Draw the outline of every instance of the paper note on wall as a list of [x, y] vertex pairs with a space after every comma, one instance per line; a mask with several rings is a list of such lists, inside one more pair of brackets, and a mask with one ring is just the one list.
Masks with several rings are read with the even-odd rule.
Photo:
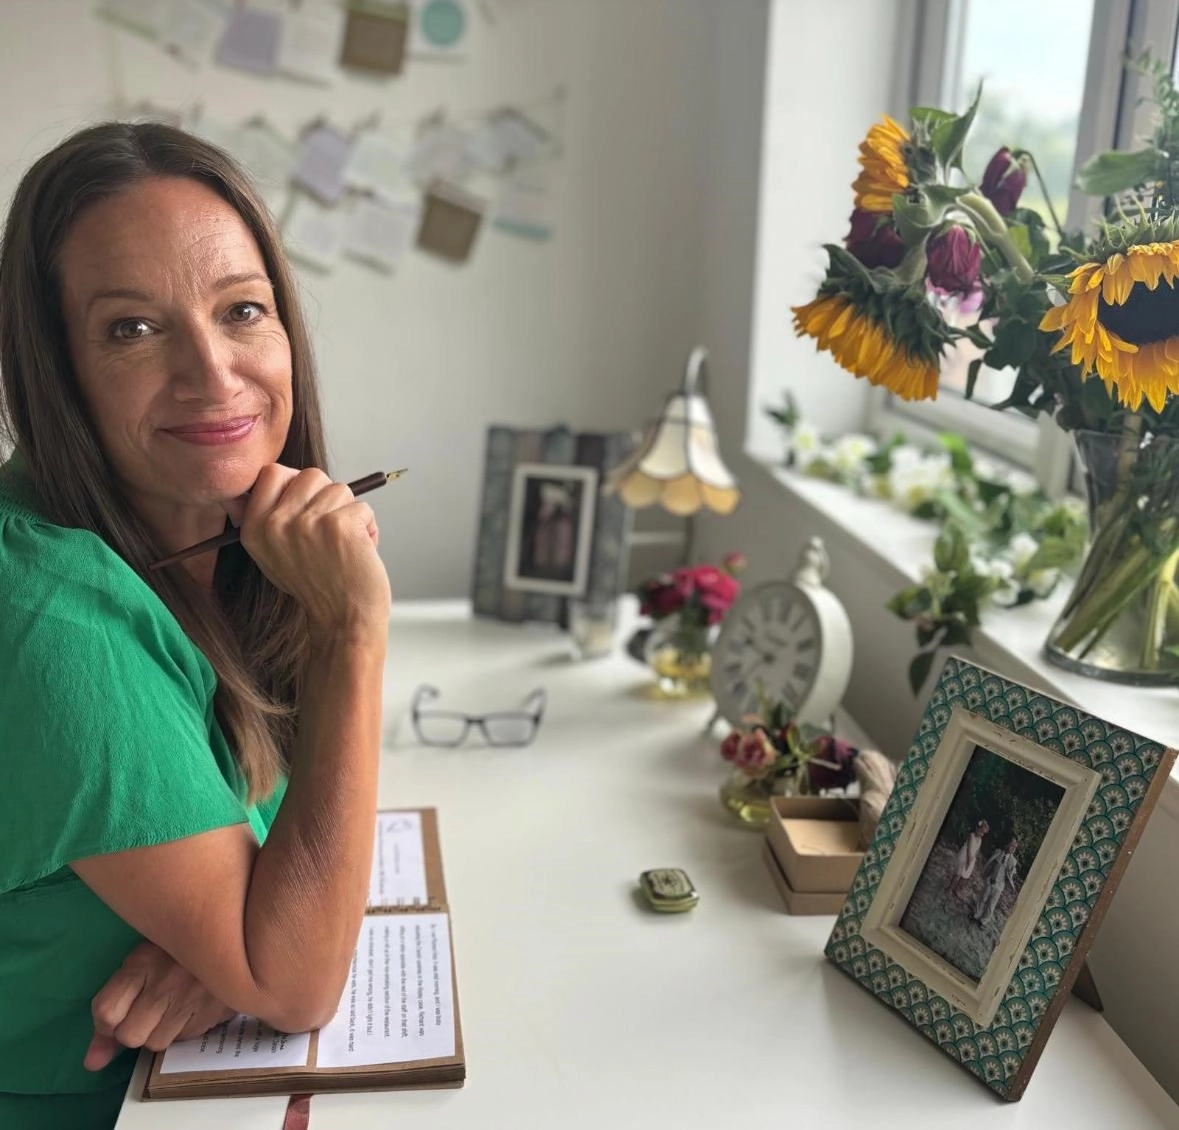
[[496, 175], [502, 174], [514, 165], [535, 161], [551, 152], [552, 140], [549, 134], [523, 113], [510, 108], [503, 108], [487, 116], [478, 128], [473, 131], [469, 144], [469, 152], [479, 166]]
[[310, 1041], [309, 1033], [287, 1034], [278, 1032], [263, 1021], [240, 1014], [235, 1018], [212, 1029], [200, 1037], [171, 1044], [165, 1053], [160, 1069], [161, 1073], [173, 1073], [203, 1071], [229, 1071], [264, 1068], [299, 1067], [308, 1064]]
[[281, 12], [241, 7], [233, 9], [216, 50], [216, 61], [221, 65], [269, 75], [275, 70], [278, 46], [282, 36], [285, 17]]
[[468, 47], [473, 14], [470, 0], [412, 0], [412, 14], [408, 50], [411, 56], [444, 60], [458, 60], [464, 57]]
[[337, 67], [343, 35], [345, 14], [338, 6], [319, 5], [305, 7], [287, 17], [277, 51], [276, 64], [280, 72], [302, 79], [323, 84], [330, 84], [337, 75]]
[[191, 62], [201, 63], [208, 59], [223, 33], [229, 14], [229, 5], [218, 0], [172, 0], [167, 21], [160, 38], [165, 47]]
[[292, 176], [293, 180], [325, 203], [334, 204], [340, 197], [345, 187], [344, 170], [348, 162], [352, 145], [351, 138], [330, 125], [318, 124], [307, 130], [300, 139], [299, 150]]
[[394, 272], [408, 250], [414, 245], [421, 219], [421, 200], [400, 202], [361, 199], [357, 200], [345, 218], [343, 237], [343, 253], [349, 257], [373, 266], [385, 272]]
[[306, 196], [297, 196], [284, 222], [282, 232], [284, 245], [291, 256], [310, 266], [326, 272], [337, 265], [342, 246], [344, 216], [340, 210], [326, 206]]
[[419, 193], [409, 173], [409, 161], [415, 144], [407, 131], [399, 133], [371, 130], [363, 130], [357, 135], [344, 170], [345, 183], [353, 187], [374, 192], [388, 200], [399, 201], [419, 198]]
[[421, 815], [414, 811], [399, 812], [378, 812], [377, 817], [368, 901], [371, 906], [416, 905], [428, 903], [427, 881]]
[[444, 914], [414, 913], [365, 916], [347, 984], [336, 1017], [318, 1033], [317, 1066], [330, 1068], [442, 1058], [455, 1054], [454, 1006], [448, 917]]
[[504, 182], [493, 210], [493, 223], [496, 228], [509, 234], [540, 240], [550, 239], [554, 230], [552, 197], [546, 179], [538, 169], [531, 169], [517, 174]]
[[423, 187], [436, 180], [442, 180], [454, 184], [460, 184], [467, 180], [474, 171], [474, 163], [470, 154], [470, 140], [466, 131], [445, 122], [431, 122], [418, 135], [408, 161], [409, 170], [415, 182]]

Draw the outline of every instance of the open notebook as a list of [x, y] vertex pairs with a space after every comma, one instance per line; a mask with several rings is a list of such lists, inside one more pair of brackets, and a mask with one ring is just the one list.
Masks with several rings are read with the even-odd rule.
[[180, 1042], [155, 1055], [144, 1091], [144, 1099], [447, 1086], [461, 1085], [466, 1075], [436, 814], [433, 809], [379, 812], [368, 903], [349, 977], [337, 1015], [328, 1025], [312, 1033], [284, 1034], [253, 1018], [239, 1016], [196, 1039]]

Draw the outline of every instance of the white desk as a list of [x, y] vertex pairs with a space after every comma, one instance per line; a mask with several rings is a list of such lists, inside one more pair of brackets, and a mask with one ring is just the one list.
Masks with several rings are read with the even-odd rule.
[[[761, 836], [730, 824], [716, 796], [724, 772], [715, 741], [700, 736], [708, 705], [657, 703], [641, 696], [649, 675], [625, 655], [583, 663], [569, 661], [566, 641], [553, 631], [468, 620], [461, 604], [408, 604], [396, 610], [386, 685], [386, 749], [382, 766], [381, 804], [438, 807], [469, 1077], [464, 1089], [315, 1096], [310, 1130], [360, 1130], [410, 1125], [437, 1130], [594, 1130], [635, 1127], [713, 1130], [723, 1126], [902, 1127], [906, 1130], [1179, 1128], [1179, 1110], [1099, 1016], [1074, 1000], [1067, 1003], [1022, 1102], [1006, 1106], [919, 1034], [821, 957], [833, 919], [786, 917], [760, 857]], [[536, 743], [528, 749], [430, 749], [416, 746], [406, 717], [411, 693], [423, 681], [441, 688], [440, 706], [475, 712], [512, 706], [537, 684], [549, 689], [549, 709]], [[285, 1097], [145, 1103], [128, 1097], [117, 1130], [280, 1130]], [[692, 913], [661, 917], [645, 910], [635, 896], [637, 874], [655, 866], [683, 866], [702, 897]], [[128, 1095], [141, 1092], [142, 1063]]]

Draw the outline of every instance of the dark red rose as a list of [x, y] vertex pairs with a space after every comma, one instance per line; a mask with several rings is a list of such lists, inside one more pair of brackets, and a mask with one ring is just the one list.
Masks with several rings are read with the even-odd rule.
[[741, 731], [734, 729], [726, 737], [721, 744], [720, 751], [722, 757], [727, 761], [735, 761], [742, 741], [744, 736]]
[[814, 756], [826, 764], [819, 764], [813, 759], [809, 761], [807, 767], [812, 788], [816, 791], [824, 789], [846, 788], [854, 779], [853, 761], [860, 751], [843, 739], [828, 736], [820, 740]]
[[982, 194], [989, 199], [1001, 215], [1006, 215], [1014, 210], [1027, 183], [1027, 172], [1023, 165], [1006, 146], [996, 152], [989, 162], [984, 173], [980, 187]]
[[927, 249], [927, 282], [937, 290], [947, 294], [968, 294], [974, 291], [979, 279], [981, 258], [981, 245], [965, 228], [954, 225], [942, 230], [930, 240]]
[[850, 230], [845, 240], [846, 249], [867, 268], [882, 267], [892, 268], [898, 266], [907, 251], [888, 216], [857, 209], [852, 213]]
[[656, 619], [660, 619], [680, 610], [685, 600], [670, 577], [662, 577], [645, 582], [638, 590], [641, 614]]

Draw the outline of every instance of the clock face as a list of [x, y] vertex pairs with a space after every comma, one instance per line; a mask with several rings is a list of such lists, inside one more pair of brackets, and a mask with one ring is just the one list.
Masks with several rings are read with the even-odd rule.
[[821, 633], [819, 619], [810, 600], [790, 585], [768, 585], [750, 594], [735, 605], [726, 620], [712, 657], [712, 690], [723, 715], [736, 724], [744, 715], [758, 713], [758, 684], [768, 698], [790, 702], [796, 709], [803, 705], [814, 683], [821, 659]]

